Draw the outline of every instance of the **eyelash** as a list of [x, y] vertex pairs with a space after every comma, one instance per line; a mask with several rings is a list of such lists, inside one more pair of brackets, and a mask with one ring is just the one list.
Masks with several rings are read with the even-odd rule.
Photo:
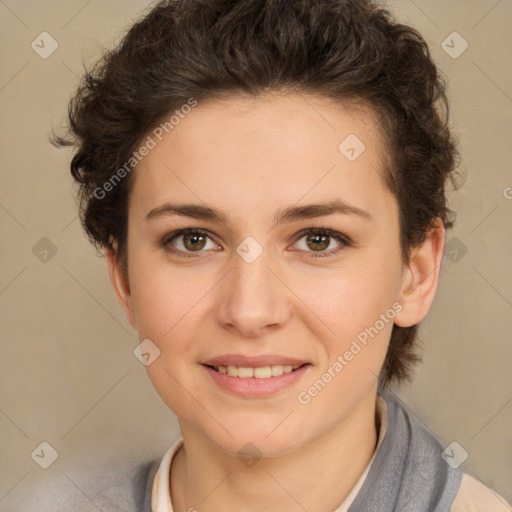
[[[305, 251], [311, 253], [310, 256], [314, 258], [321, 257], [328, 257], [338, 253], [341, 250], [354, 244], [349, 237], [329, 228], [323, 228], [311, 227], [300, 231], [297, 235], [297, 239], [295, 243], [307, 235], [312, 234], [326, 235], [342, 244], [337, 248], [326, 251], [321, 251], [317, 252], [313, 251]], [[179, 257], [196, 257], [193, 253], [195, 252], [200, 253], [205, 251], [183, 251], [173, 248], [170, 244], [174, 239], [187, 234], [197, 234], [212, 239], [206, 230], [195, 228], [187, 228], [175, 231], [165, 236], [160, 243], [163, 248], [168, 252], [179, 255]]]

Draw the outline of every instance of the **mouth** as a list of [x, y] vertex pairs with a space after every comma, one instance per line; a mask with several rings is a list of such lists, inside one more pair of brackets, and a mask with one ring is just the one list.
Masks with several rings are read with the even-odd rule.
[[200, 364], [216, 387], [224, 392], [246, 398], [257, 399], [270, 398], [289, 388], [293, 388], [311, 372], [312, 364], [303, 360], [296, 359], [274, 355], [270, 355], [255, 357], [250, 357], [232, 354], [216, 357]]
[[209, 368], [221, 374], [225, 374], [231, 377], [235, 377], [243, 379], [250, 378], [263, 379], [279, 377], [284, 374], [291, 373], [309, 364], [309, 362], [297, 365], [285, 365], [277, 364], [254, 367], [229, 365], [212, 365], [204, 364]]

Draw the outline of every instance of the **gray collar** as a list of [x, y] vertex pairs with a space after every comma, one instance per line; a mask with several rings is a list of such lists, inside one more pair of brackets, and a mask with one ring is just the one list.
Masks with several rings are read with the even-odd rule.
[[378, 391], [388, 405], [388, 425], [385, 437], [378, 449], [367, 477], [355, 500], [349, 508], [349, 512], [448, 512], [458, 490], [462, 476], [461, 470], [451, 468], [441, 457], [443, 449], [440, 443], [421, 421], [391, 392]]

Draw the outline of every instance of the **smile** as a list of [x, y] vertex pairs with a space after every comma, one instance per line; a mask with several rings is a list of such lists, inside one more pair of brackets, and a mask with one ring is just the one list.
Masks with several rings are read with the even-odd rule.
[[283, 365], [278, 364], [274, 365], [270, 365], [252, 368], [254, 367], [235, 366], [231, 365], [225, 366], [221, 365], [217, 366], [208, 366], [221, 374], [226, 374], [232, 377], [245, 378], [255, 378], [262, 379], [281, 376], [285, 373], [290, 373], [304, 365], [298, 365], [294, 366], [290, 365]]
[[298, 365], [292, 365], [268, 364], [264, 366], [246, 366], [201, 364], [200, 366], [205, 370], [208, 378], [215, 383], [216, 387], [226, 393], [246, 398], [259, 399], [272, 397], [287, 389], [297, 385], [312, 370], [312, 366], [309, 362]]

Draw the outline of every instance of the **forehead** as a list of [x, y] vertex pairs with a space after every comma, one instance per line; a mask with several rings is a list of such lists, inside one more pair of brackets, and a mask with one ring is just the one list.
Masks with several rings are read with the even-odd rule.
[[389, 209], [390, 195], [383, 181], [383, 143], [373, 115], [363, 108], [348, 109], [327, 98], [308, 95], [291, 94], [254, 97], [236, 97], [199, 103], [159, 140], [150, 132], [156, 144], [137, 166], [129, 208], [140, 216], [166, 202], [206, 203], [220, 209], [230, 211], [241, 220], [247, 214], [274, 217], [275, 209], [284, 205], [328, 201], [339, 198], [362, 209], [378, 212], [379, 208]]

